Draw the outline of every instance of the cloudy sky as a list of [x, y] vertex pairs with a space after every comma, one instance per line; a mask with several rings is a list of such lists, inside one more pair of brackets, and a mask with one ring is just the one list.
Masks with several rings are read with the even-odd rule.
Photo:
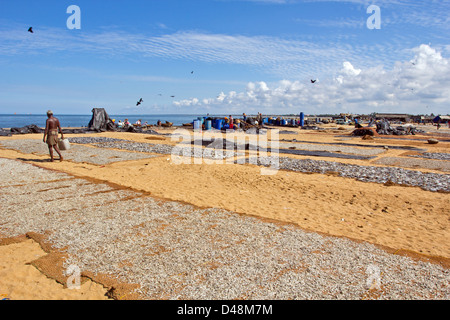
[[[303, 112], [307, 114], [393, 112], [417, 114], [450, 114], [450, 0], [411, 1], [401, 0], [134, 0], [23, 1], [1, 0], [0, 8], [0, 113], [44, 113], [49, 107], [59, 114], [90, 114], [93, 107], [105, 107], [110, 114], [159, 114], [176, 113], [189, 114], [270, 113], [286, 114]], [[79, 20], [75, 11], [66, 11], [74, 3], [80, 8]], [[144, 101], [140, 106], [135, 105], [141, 97]], [[380, 10], [372, 11], [371, 5], [376, 5]], [[78, 23], [80, 29], [70, 29]], [[33, 26], [33, 33], [26, 31]]]

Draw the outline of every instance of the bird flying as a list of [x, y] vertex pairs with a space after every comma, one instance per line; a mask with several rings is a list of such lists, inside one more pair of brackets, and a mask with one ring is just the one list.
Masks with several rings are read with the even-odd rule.
[[136, 106], [139, 106], [143, 101], [143, 100], [141, 97], [140, 99], [137, 103]]
[[32, 28], [31, 26], [28, 30], [28, 32], [33, 33], [34, 33], [32, 29]]

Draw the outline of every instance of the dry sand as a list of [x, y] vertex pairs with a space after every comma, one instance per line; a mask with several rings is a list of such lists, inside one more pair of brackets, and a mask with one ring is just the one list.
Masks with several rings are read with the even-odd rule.
[[58, 283], [53, 279], [48, 278], [30, 263], [46, 255], [38, 243], [30, 239], [23, 242], [0, 246], [0, 299], [21, 300], [107, 300], [105, 288], [101, 285], [90, 281], [90, 280], [80, 285], [80, 288], [73, 289], [69, 289]]
[[[366, 183], [333, 175], [309, 174], [287, 171], [279, 171], [274, 175], [261, 175], [261, 168], [253, 165], [213, 164], [173, 164], [168, 155], [141, 160], [118, 162], [102, 166], [87, 163], [59, 162], [47, 162], [48, 156], [28, 154], [26, 158], [29, 163], [81, 177], [86, 177], [109, 182], [128, 188], [145, 191], [158, 198], [180, 201], [202, 207], [216, 207], [244, 214], [296, 224], [303, 229], [368, 242], [389, 248], [393, 251], [403, 250], [443, 259], [447, 264], [450, 257], [450, 223], [449, 194], [425, 191], [416, 187], [389, 186], [373, 183]], [[32, 266], [25, 264], [42, 254], [37, 244], [30, 240], [22, 243], [0, 246], [0, 294], [7, 294], [10, 299], [102, 299], [107, 291], [99, 285], [85, 282], [83, 290], [74, 292], [64, 288], [53, 280], [48, 279]], [[281, 135], [282, 139], [296, 139], [301, 141], [354, 143], [371, 145], [414, 146], [430, 152], [450, 153], [450, 143], [444, 142], [434, 145], [426, 144], [426, 136], [413, 136], [424, 140], [409, 140], [412, 136], [389, 139], [377, 138], [369, 141], [347, 136], [351, 130], [327, 130], [327, 132], [307, 131], [289, 128], [297, 134]], [[102, 133], [91, 135], [66, 135], [67, 137], [94, 136], [110, 137], [150, 143], [175, 143], [168, 138], [126, 133]], [[373, 160], [355, 160], [292, 156], [296, 158], [310, 158], [376, 166], [375, 161], [385, 157], [402, 157], [409, 153], [404, 150], [388, 149]], [[24, 159], [23, 154], [12, 150], [0, 150], [0, 157], [12, 159]], [[0, 139], [42, 139], [41, 135], [23, 135]], [[438, 170], [415, 168], [424, 172], [446, 173]]]

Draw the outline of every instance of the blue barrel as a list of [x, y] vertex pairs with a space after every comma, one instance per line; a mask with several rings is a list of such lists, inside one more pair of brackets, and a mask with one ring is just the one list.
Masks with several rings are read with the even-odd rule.
[[211, 120], [207, 120], [206, 123], [205, 128], [206, 130], [210, 130], [211, 129], [211, 125], [212, 121]]
[[201, 129], [201, 121], [199, 120], [194, 120], [193, 126], [194, 130], [198, 130]]
[[300, 126], [302, 126], [303, 128], [304, 124], [304, 114], [302, 111], [300, 114]]
[[222, 129], [222, 120], [220, 119], [215, 119], [215, 126], [214, 124], [215, 129], [220, 130]]

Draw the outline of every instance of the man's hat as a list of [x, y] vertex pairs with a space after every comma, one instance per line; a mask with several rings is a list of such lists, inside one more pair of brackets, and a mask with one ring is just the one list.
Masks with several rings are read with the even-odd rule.
[[53, 114], [52, 110], [48, 110], [47, 113], [49, 115], [53, 115]]

